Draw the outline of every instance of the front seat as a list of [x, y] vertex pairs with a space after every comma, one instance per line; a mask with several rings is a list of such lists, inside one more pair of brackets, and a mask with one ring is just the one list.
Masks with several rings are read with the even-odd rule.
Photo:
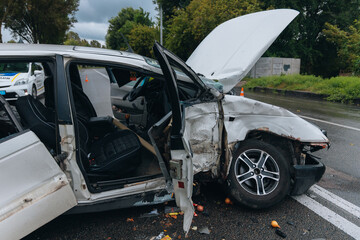
[[35, 100], [32, 96], [28, 95], [29, 96], [19, 97], [16, 102], [16, 108], [18, 112], [21, 119], [25, 126], [35, 133], [38, 137], [48, 148], [53, 154], [56, 149], [60, 149], [59, 147], [60, 139], [56, 139], [60, 134], [56, 134], [55, 119], [55, 112], [50, 109], [45, 107], [39, 100]]
[[[79, 120], [78, 125], [80, 140], [80, 147], [81, 159], [85, 167], [87, 172], [90, 176], [107, 177], [119, 177], [136, 169], [140, 163], [141, 144], [136, 134], [129, 130], [121, 130], [108, 133], [100, 139], [94, 140], [90, 138], [89, 128], [83, 122]], [[45, 107], [40, 101], [35, 99], [30, 96], [19, 97], [16, 103], [16, 107], [19, 114], [25, 125], [31, 129], [48, 148], [55, 149], [59, 144], [60, 140], [56, 138], [55, 129], [55, 112]]]

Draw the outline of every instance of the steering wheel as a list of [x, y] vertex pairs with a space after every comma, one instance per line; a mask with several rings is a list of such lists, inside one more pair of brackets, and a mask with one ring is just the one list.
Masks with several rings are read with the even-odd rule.
[[[123, 97], [123, 100], [129, 99], [128, 100], [131, 102], [138, 98], [140, 96], [144, 95], [146, 89], [149, 82], [150, 77], [141, 77], [136, 83], [133, 87], [131, 91]], [[142, 82], [143, 80], [143, 82], [142, 86], [138, 87], [138, 85]]]

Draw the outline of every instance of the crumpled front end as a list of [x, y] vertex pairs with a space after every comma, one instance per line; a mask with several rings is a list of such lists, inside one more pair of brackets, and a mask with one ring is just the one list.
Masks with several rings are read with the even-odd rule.
[[[271, 143], [285, 151], [288, 150], [288, 156], [293, 168], [293, 182], [291, 194], [296, 195], [302, 194], [312, 185], [320, 180], [325, 171], [325, 166], [314, 156], [310, 153], [329, 146], [329, 141], [319, 128], [296, 115], [283, 108], [242, 97], [237, 96], [225, 95], [223, 100], [224, 122], [224, 127], [227, 134], [228, 150], [231, 153], [236, 144], [248, 138], [251, 138], [254, 132], [256, 137], [267, 136]], [[228, 172], [232, 160], [229, 156], [226, 164]]]
[[[186, 134], [191, 145], [193, 156], [194, 174], [201, 172], [210, 172], [212, 177], [217, 177], [222, 170], [226, 171], [222, 176], [227, 177], [232, 158], [231, 154], [236, 144], [248, 138], [250, 133], [257, 132], [271, 134], [280, 138], [290, 140], [297, 143], [299, 153], [306, 144], [310, 151], [320, 149], [327, 145], [329, 141], [322, 131], [312, 124], [285, 109], [275, 106], [239, 96], [225, 95], [221, 107], [217, 101], [191, 105], [186, 107]], [[306, 165], [305, 159], [306, 154], [301, 157], [300, 163], [293, 162], [294, 165], [300, 164], [294, 171], [297, 171], [296, 176], [303, 176], [304, 167], [299, 166]], [[225, 152], [225, 169], [220, 169], [220, 159]], [[311, 163], [308, 168], [317, 165]], [[227, 149], [223, 151], [224, 145]], [[322, 175], [315, 179], [320, 179]]]
[[327, 143], [329, 142], [326, 136], [322, 133], [320, 129], [296, 115], [283, 108], [242, 97], [237, 96], [225, 95], [223, 100], [224, 120], [225, 128], [227, 132], [229, 144], [241, 141], [245, 139], [249, 132], [256, 130], [267, 132], [296, 141], [314, 143]]

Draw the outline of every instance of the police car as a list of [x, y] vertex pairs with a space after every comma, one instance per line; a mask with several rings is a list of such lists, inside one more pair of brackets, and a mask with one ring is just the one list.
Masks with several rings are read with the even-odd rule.
[[28, 95], [32, 95], [35, 99], [40, 94], [44, 93], [44, 71], [42, 66], [40, 63], [30, 62], [10, 62], [6, 63], [0, 63], [0, 94], [3, 95], [6, 100], [15, 100], [19, 97]]

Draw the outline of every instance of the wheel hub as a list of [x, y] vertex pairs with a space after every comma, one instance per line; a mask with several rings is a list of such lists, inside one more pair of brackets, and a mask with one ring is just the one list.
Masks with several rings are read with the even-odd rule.
[[274, 158], [264, 151], [260, 149], [249, 149], [238, 155], [240, 156], [236, 159], [235, 168], [235, 175], [240, 186], [248, 192], [255, 195], [266, 195], [274, 191], [279, 183], [280, 177], [280, 172], [279, 167]]

